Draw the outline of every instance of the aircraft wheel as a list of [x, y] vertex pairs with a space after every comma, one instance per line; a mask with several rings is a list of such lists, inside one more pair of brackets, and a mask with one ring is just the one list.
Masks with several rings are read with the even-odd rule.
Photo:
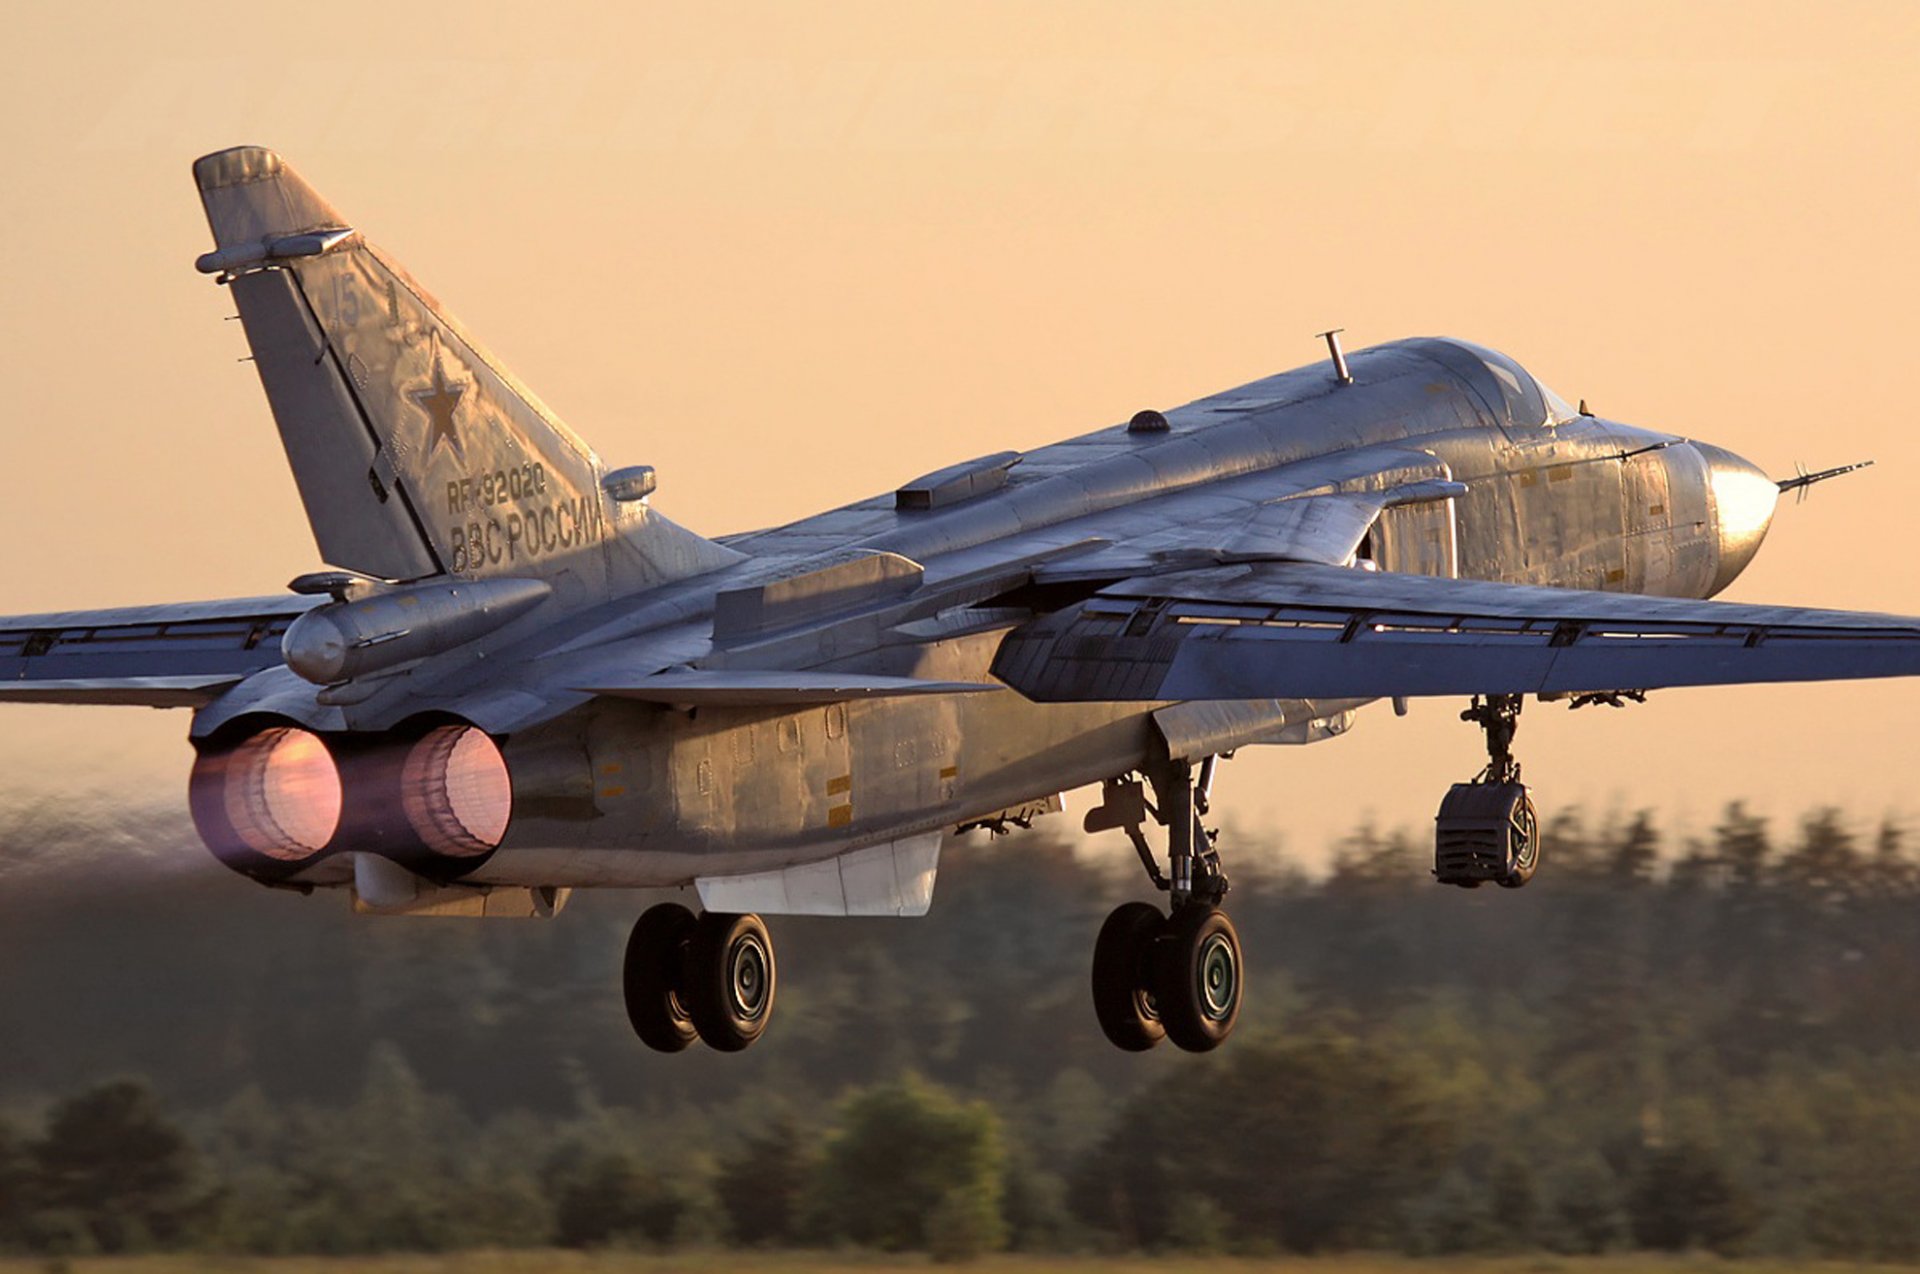
[[1137, 1053], [1155, 1047], [1165, 1036], [1152, 989], [1151, 958], [1154, 943], [1168, 923], [1157, 907], [1138, 901], [1122, 904], [1107, 917], [1096, 940], [1092, 969], [1092, 991], [1095, 1014], [1105, 1035], [1117, 1048]]
[[1518, 888], [1525, 885], [1533, 876], [1539, 864], [1539, 840], [1537, 810], [1529, 797], [1523, 795], [1511, 816], [1511, 847], [1509, 873], [1498, 882], [1504, 888]]
[[1153, 964], [1155, 994], [1160, 1018], [1168, 1037], [1182, 1049], [1200, 1053], [1217, 1047], [1235, 1029], [1245, 980], [1238, 934], [1224, 912], [1198, 903], [1178, 908], [1167, 926], [1165, 937], [1156, 947]]
[[773, 1011], [777, 981], [773, 945], [765, 924], [758, 916], [707, 912], [699, 917], [688, 952], [687, 1006], [700, 1039], [718, 1051], [735, 1052], [746, 1048], [762, 1035]]
[[685, 906], [665, 902], [648, 909], [635, 923], [626, 950], [623, 973], [623, 990], [628, 1017], [637, 1036], [651, 1049], [663, 1052], [680, 1052], [698, 1037], [684, 997], [684, 976], [687, 963], [687, 949], [698, 925], [695, 916]]

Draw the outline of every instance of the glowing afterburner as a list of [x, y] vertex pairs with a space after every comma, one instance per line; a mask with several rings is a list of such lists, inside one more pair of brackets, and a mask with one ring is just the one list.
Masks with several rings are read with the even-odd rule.
[[402, 769], [402, 805], [410, 825], [430, 851], [457, 857], [482, 855], [497, 847], [505, 833], [513, 805], [508, 768], [497, 746], [484, 732], [466, 725], [447, 725], [436, 728], [415, 742], [408, 751]]
[[342, 786], [338, 768], [320, 737], [296, 727], [274, 727], [260, 731], [231, 748], [203, 752], [195, 762], [190, 781], [190, 808], [203, 841], [220, 856], [249, 852], [284, 862], [300, 862], [319, 852], [335, 834], [342, 811]]

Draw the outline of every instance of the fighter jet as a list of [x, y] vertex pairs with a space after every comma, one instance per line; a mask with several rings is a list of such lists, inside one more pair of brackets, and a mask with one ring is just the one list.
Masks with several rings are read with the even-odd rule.
[[626, 951], [623, 990], [633, 1031], [651, 1048], [741, 1050], [762, 1036], [775, 1008], [776, 962], [766, 914], [921, 915], [929, 909], [943, 840], [956, 830], [1009, 830], [1061, 809], [1061, 792], [1098, 785], [1087, 830], [1124, 832], [1165, 905], [1134, 900], [1113, 911], [1092, 945], [1092, 1009], [1117, 1047], [1213, 1049], [1235, 1029], [1246, 985], [1241, 945], [1226, 911], [1228, 852], [1206, 823], [1215, 764], [1242, 747], [1309, 744], [1345, 733], [1365, 705], [1420, 696], [1458, 699], [1486, 737], [1489, 763], [1440, 802], [1432, 874], [1446, 886], [1523, 886], [1539, 867], [1538, 818], [1510, 746], [1524, 699], [1619, 703], [1655, 688], [1920, 674], [1920, 619], [1713, 602], [1759, 550], [1779, 495], [1833, 473], [1775, 479], [1721, 446], [1576, 410], [1509, 357], [1460, 339], [1404, 339], [1349, 354], [1327, 333], [1329, 359], [1029, 451], [968, 458], [864, 500], [781, 527], [705, 538], [659, 513], [652, 467], [609, 468], [405, 273], [269, 149], [240, 146], [193, 164], [215, 245], [196, 262], [236, 305], [323, 563], [279, 596], [0, 619], [0, 698], [19, 702], [137, 704], [191, 708], [189, 807], [201, 839], [226, 867], [277, 890], [341, 889], [366, 914], [551, 917], [578, 887], [692, 887], [703, 910], [665, 902], [639, 916]]

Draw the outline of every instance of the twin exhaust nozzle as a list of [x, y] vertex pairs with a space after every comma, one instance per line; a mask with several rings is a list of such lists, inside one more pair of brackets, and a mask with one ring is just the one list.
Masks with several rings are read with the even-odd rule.
[[284, 880], [332, 851], [377, 852], [430, 879], [452, 879], [471, 870], [503, 840], [512, 814], [511, 779], [498, 745], [485, 732], [465, 724], [442, 724], [415, 736], [391, 737], [365, 743], [343, 739], [331, 743], [314, 733], [293, 725], [269, 725], [235, 744], [203, 750], [194, 763], [189, 789], [191, 815], [204, 843], [227, 865], [257, 879]]
[[[388, 858], [429, 879], [449, 880], [469, 872], [501, 843], [512, 814], [512, 786], [506, 762], [493, 738], [470, 724], [450, 723], [378, 736], [323, 736], [290, 723], [264, 725], [239, 741], [204, 746], [195, 762], [189, 784], [191, 814], [203, 841], [227, 865], [259, 880], [286, 880], [334, 852], [369, 852]], [[315, 685], [332, 686], [454, 650], [518, 619], [551, 595], [551, 585], [535, 579], [444, 580], [414, 585], [390, 585], [341, 572], [327, 572], [294, 580], [294, 591], [334, 597], [297, 618], [282, 638], [282, 655], [290, 671]]]

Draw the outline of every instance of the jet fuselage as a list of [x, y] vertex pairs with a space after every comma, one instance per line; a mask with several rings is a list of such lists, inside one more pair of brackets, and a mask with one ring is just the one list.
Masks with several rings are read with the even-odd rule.
[[[1727, 451], [1570, 411], [1509, 359], [1463, 343], [1422, 338], [1353, 354], [1353, 383], [1339, 384], [1325, 363], [1285, 373], [1164, 413], [1165, 428], [1117, 426], [1020, 456], [998, 488], [936, 509], [902, 508], [893, 494], [723, 543], [749, 556], [742, 564], [600, 610], [534, 642], [567, 658], [529, 661], [531, 694], [553, 693], [539, 668], [558, 661], [576, 686], [593, 659], [722, 669], [845, 668], [941, 682], [987, 682], [1000, 639], [1024, 617], [1031, 567], [1043, 563], [1084, 592], [1216, 538], [1224, 545], [1261, 505], [1301, 495], [1441, 479], [1464, 485], [1464, 494], [1386, 509], [1356, 554], [1388, 571], [1698, 598], [1722, 589], [1752, 556], [1772, 511], [1773, 481]], [[1170, 756], [1198, 758], [1254, 743], [1309, 743], [1345, 731], [1361, 701], [1262, 701], [1197, 705], [1118, 703], [1041, 704], [1003, 690], [784, 706], [638, 702], [598, 696], [547, 722], [506, 733], [503, 751], [512, 780], [513, 818], [498, 849], [472, 863], [448, 861], [438, 874], [479, 884], [646, 886], [783, 867], [874, 843], [981, 820]], [[799, 623], [730, 638], [715, 621], [716, 593], [843, 557], [850, 550], [893, 552], [925, 568], [918, 589]], [[410, 698], [459, 690], [417, 675], [338, 710], [354, 729], [407, 719]], [[305, 863], [297, 880], [343, 880], [352, 873], [346, 854]], [[331, 713], [302, 714], [281, 685], [271, 711], [325, 732]], [[228, 698], [196, 734], [256, 715]]]

